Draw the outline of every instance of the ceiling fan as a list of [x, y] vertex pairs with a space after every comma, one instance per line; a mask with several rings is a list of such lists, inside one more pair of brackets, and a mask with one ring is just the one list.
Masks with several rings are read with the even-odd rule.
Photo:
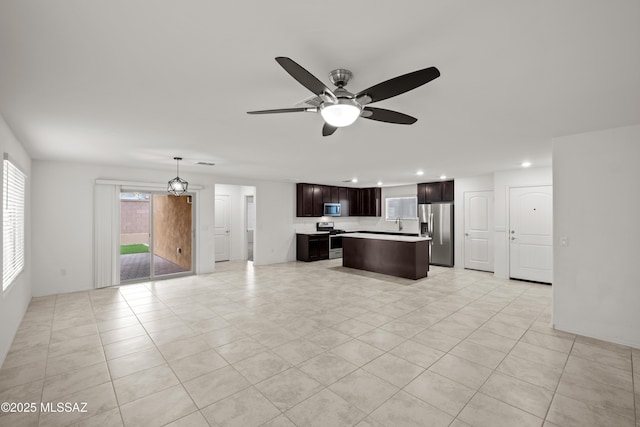
[[325, 122], [322, 132], [323, 136], [330, 136], [340, 127], [348, 126], [354, 123], [358, 117], [384, 122], [409, 125], [414, 123], [418, 120], [411, 116], [398, 112], [381, 108], [369, 107], [369, 104], [393, 97], [414, 89], [431, 81], [440, 76], [439, 70], [435, 67], [426, 68], [396, 77], [373, 86], [354, 94], [344, 89], [352, 76], [351, 70], [343, 69], [332, 70], [328, 77], [337, 88], [332, 91], [323, 83], [308, 71], [288, 57], [278, 57], [274, 59], [297, 81], [317, 96], [306, 101], [311, 107], [300, 107], [253, 111], [249, 111], [248, 114], [262, 114], [304, 112], [320, 112]]

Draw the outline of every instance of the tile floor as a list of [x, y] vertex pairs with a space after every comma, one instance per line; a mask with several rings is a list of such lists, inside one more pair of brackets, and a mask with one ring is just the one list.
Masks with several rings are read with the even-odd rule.
[[433, 268], [428, 278], [415, 282], [341, 268], [339, 259], [314, 263], [288, 263], [254, 268], [250, 263], [222, 263], [213, 274], [33, 299], [0, 372], [0, 402], [87, 402], [87, 412], [0, 414], [1, 426], [260, 426], [456, 426], [640, 426], [640, 351], [549, 329], [551, 287], [497, 279], [486, 273]]

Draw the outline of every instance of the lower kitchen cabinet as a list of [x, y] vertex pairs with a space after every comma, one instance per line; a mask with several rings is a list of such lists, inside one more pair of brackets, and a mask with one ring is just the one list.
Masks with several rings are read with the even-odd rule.
[[304, 234], [296, 234], [296, 246], [297, 260], [306, 262], [329, 259], [329, 235], [327, 234], [312, 235]]

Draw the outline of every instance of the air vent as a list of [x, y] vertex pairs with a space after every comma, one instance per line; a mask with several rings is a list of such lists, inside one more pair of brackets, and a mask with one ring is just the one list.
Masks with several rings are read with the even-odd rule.
[[216, 164], [212, 162], [206, 162], [200, 161], [195, 164], [200, 165], [209, 166], [213, 166]]

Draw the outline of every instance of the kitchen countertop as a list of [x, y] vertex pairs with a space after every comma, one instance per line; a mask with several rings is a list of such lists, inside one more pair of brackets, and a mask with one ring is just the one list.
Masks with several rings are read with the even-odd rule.
[[[387, 231], [367, 230], [345, 230], [344, 233], [337, 234], [339, 235], [352, 234], [357, 233], [368, 234], [381, 235], [400, 236], [419, 237], [414, 233], [407, 233]], [[329, 231], [296, 231], [296, 234], [307, 235], [320, 235], [329, 234]]]
[[366, 239], [387, 240], [406, 242], [410, 242], [427, 241], [432, 239], [429, 237], [421, 237], [413, 236], [397, 235], [383, 234], [361, 233], [350, 233], [346, 234], [342, 234], [343, 238], [362, 238]]

